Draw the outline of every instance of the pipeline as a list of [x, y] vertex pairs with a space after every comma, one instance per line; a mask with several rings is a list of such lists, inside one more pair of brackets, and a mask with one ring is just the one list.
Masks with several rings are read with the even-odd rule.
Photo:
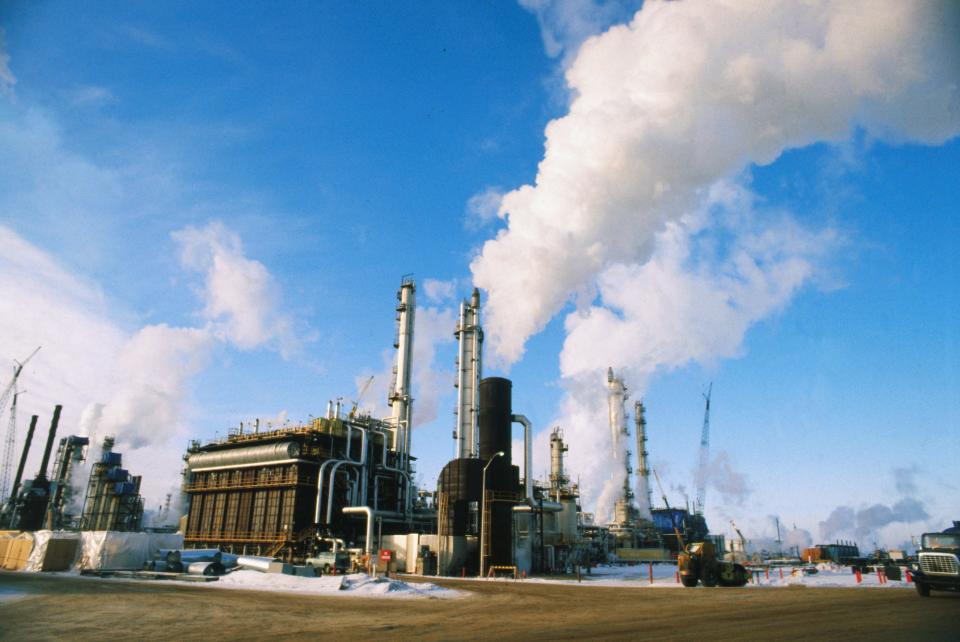
[[373, 537], [373, 525], [374, 517], [395, 521], [405, 521], [406, 517], [400, 513], [381, 511], [375, 511], [367, 506], [349, 506], [342, 509], [343, 514], [362, 514], [366, 516], [366, 522], [364, 552], [369, 555], [372, 551]]
[[[343, 463], [358, 465], [365, 468], [367, 455], [367, 430], [359, 426], [355, 426], [348, 422], [344, 422], [347, 429], [347, 443], [346, 458], [337, 460], [331, 459], [326, 461], [321, 465], [318, 473], [317, 488], [317, 493], [314, 522], [319, 525], [321, 514], [321, 505], [323, 496], [324, 484], [323, 480], [325, 471], [329, 465], [334, 464], [334, 473], [331, 473], [330, 484], [330, 494], [331, 500], [328, 501], [327, 524], [330, 520], [331, 512], [329, 503], [332, 502], [333, 482], [333, 477], [336, 467]], [[349, 456], [351, 455], [352, 435], [353, 430], [360, 430], [362, 435], [361, 444], [361, 453], [360, 460], [354, 460]]]
[[511, 414], [511, 422], [521, 424], [524, 428], [524, 477], [525, 487], [524, 492], [526, 505], [515, 506], [513, 511], [520, 512], [542, 511], [547, 512], [560, 512], [563, 508], [559, 502], [536, 500], [533, 495], [532, 460], [532, 424], [523, 414]]

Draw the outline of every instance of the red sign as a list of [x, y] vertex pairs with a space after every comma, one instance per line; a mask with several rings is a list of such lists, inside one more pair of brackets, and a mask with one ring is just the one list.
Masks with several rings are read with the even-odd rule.
[[379, 559], [384, 562], [389, 562], [392, 558], [393, 551], [389, 550], [381, 550], [379, 554]]

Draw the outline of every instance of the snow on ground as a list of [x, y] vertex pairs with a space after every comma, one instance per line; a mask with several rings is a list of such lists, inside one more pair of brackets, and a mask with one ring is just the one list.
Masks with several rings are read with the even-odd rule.
[[[760, 569], [753, 574], [753, 578], [747, 587], [756, 589], [795, 586], [803, 586], [813, 588], [914, 588], [911, 582], [889, 580], [882, 585], [876, 573], [862, 574], [862, 583], [858, 584], [850, 568], [821, 563], [816, 574], [806, 576], [799, 567], [783, 567], [781, 580], [781, 570], [778, 566], [766, 570]], [[650, 582], [650, 564], [643, 563], [633, 566], [600, 566], [592, 568], [589, 574], [583, 570], [579, 584], [576, 578], [530, 578], [519, 581], [535, 583], [568, 584], [587, 586], [598, 586], [638, 588], [683, 588], [676, 576], [676, 564], [652, 564], [653, 582]], [[483, 579], [478, 578], [465, 578], [477, 581], [490, 581], [513, 582], [512, 578]]]
[[398, 598], [424, 598], [447, 599], [466, 597], [464, 592], [427, 583], [408, 583], [401, 580], [379, 577], [373, 578], [363, 574], [354, 574], [338, 576], [306, 577], [259, 572], [252, 570], [238, 570], [220, 577], [217, 582], [206, 583], [201, 585], [214, 588], [291, 592], [302, 594], [359, 597]]

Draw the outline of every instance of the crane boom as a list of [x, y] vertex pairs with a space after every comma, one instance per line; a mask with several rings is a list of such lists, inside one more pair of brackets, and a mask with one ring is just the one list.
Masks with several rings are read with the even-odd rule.
[[707, 471], [709, 460], [709, 434], [710, 426], [709, 421], [712, 387], [712, 382], [708, 388], [708, 392], [704, 395], [705, 401], [705, 412], [701, 436], [699, 455], [699, 462], [697, 472], [697, 481], [696, 512], [703, 514], [705, 506], [705, 497], [706, 489]]
[[11, 396], [13, 400], [10, 410], [10, 415], [6, 433], [3, 440], [3, 447], [0, 474], [0, 497], [5, 497], [13, 463], [16, 435], [16, 409], [18, 394], [18, 380], [25, 366], [40, 350], [39, 346], [22, 361], [14, 360], [13, 376], [0, 395], [0, 415], [2, 415]]

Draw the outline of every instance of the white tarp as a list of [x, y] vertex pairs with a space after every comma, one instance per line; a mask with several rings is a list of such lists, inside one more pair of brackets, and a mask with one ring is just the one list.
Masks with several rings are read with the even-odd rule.
[[[42, 530], [33, 532], [33, 546], [24, 570], [37, 572], [44, 570], [45, 563], [50, 545], [51, 540], [75, 540], [80, 539], [80, 534], [76, 532], [66, 531], [59, 531]], [[70, 559], [63, 564], [55, 564], [57, 570], [65, 570], [73, 566], [75, 560]]]
[[152, 559], [159, 549], [179, 549], [183, 547], [183, 535], [174, 533], [156, 533], [100, 531], [83, 531], [81, 535], [81, 554], [78, 568], [82, 570], [88, 569], [103, 570], [141, 570], [147, 560]]

